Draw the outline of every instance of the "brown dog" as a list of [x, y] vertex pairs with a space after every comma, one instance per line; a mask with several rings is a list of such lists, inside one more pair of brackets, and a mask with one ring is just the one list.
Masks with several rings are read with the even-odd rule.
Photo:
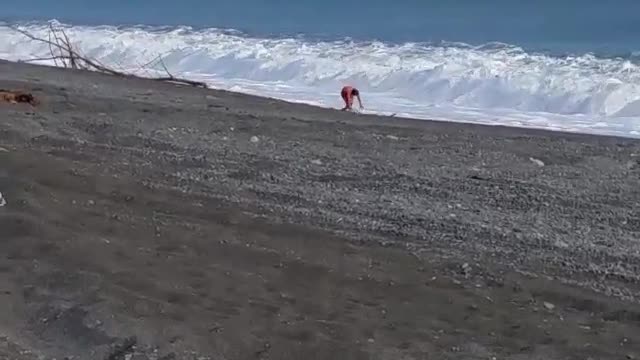
[[20, 103], [28, 103], [35, 106], [37, 102], [36, 98], [32, 94], [24, 92], [18, 91], [0, 90], [0, 100], [13, 104]]

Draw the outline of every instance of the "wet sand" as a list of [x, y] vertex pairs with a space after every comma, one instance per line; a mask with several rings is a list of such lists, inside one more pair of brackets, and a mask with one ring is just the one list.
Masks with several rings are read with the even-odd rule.
[[630, 139], [358, 115], [221, 91], [197, 89], [139, 79], [122, 79], [99, 74], [0, 62], [0, 88], [29, 90], [43, 102], [38, 106], [0, 103], [0, 190], [8, 203], [0, 211], [0, 358], [21, 359], [458, 359], [640, 359], [639, 257], [640, 253], [640, 141]]

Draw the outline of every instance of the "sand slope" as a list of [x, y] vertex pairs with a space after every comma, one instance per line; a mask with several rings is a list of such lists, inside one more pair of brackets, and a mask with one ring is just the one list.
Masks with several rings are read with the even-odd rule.
[[640, 227], [640, 142], [626, 139], [362, 116], [225, 92], [199, 90], [146, 81], [0, 62], [0, 88], [28, 89], [42, 100], [41, 106], [0, 104], [0, 189], [8, 203], [0, 212], [0, 358], [24, 359], [49, 358], [99, 359], [128, 354], [137, 359], [492, 359], [615, 359], [640, 357], [638, 270]]

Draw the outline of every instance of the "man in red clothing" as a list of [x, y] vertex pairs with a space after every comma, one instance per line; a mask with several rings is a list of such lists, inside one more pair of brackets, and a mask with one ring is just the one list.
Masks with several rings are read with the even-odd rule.
[[344, 86], [346, 87], [343, 87], [341, 92], [341, 96], [345, 103], [345, 107], [341, 110], [343, 111], [348, 110], [352, 110], [353, 101], [354, 97], [356, 97], [360, 106], [361, 110], [363, 107], [359, 92], [359, 90], [353, 87], [349, 86]]

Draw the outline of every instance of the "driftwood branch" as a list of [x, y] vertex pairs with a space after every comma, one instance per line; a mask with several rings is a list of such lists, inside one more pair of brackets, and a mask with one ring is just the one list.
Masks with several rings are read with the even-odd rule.
[[[44, 43], [49, 46], [50, 53], [50, 57], [44, 57], [21, 60], [24, 62], [48, 61], [53, 60], [56, 66], [61, 66], [65, 68], [79, 69], [95, 71], [115, 76], [126, 77], [138, 77], [134, 74], [116, 70], [104, 65], [97, 60], [88, 58], [75, 49], [65, 31], [50, 24], [50, 30], [47, 38], [41, 38], [17, 27], [13, 27], [13, 30], [33, 41]], [[168, 69], [160, 56], [148, 64], [144, 65], [146, 66], [158, 60], [167, 76], [155, 77], [148, 77], [152, 80], [205, 88], [207, 88], [206, 83], [182, 78], [174, 76]]]
[[53, 60], [54, 62], [59, 60], [62, 59], [66, 59], [66, 57], [62, 56], [51, 56], [47, 57], [33, 58], [22, 60], [18, 60], [18, 62], [27, 63], [31, 63], [41, 61], [48, 61]]

